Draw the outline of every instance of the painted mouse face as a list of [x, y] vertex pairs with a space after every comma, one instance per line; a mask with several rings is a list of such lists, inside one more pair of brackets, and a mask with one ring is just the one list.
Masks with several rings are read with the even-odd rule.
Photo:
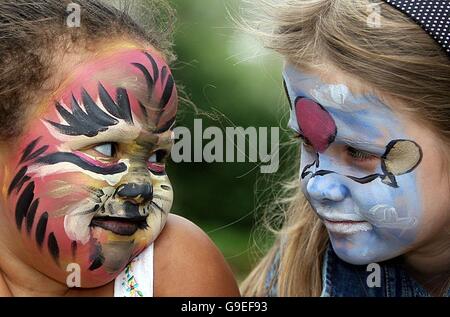
[[99, 54], [93, 59], [81, 64], [53, 95], [50, 103], [43, 106], [45, 110], [31, 120], [28, 131], [20, 140], [19, 152], [11, 154], [4, 172], [5, 177], [3, 193], [12, 226], [16, 227], [26, 248], [30, 249], [31, 254], [40, 259], [37, 264], [41, 271], [49, 272], [59, 280], [65, 281], [67, 264], [74, 263], [80, 265], [82, 288], [103, 285], [115, 278], [130, 260], [151, 244], [163, 228], [173, 200], [172, 188], [165, 172], [165, 158], [169, 155], [172, 144], [172, 129], [177, 109], [177, 93], [169, 67], [159, 53], [152, 49], [125, 48]]
[[422, 218], [422, 204], [418, 188], [416, 169], [421, 162], [423, 153], [421, 147], [405, 133], [401, 122], [390, 108], [381, 102], [376, 96], [359, 94], [353, 94], [345, 84], [326, 84], [316, 76], [300, 72], [292, 66], [287, 65], [284, 72], [285, 85], [291, 105], [290, 127], [303, 139], [300, 172], [302, 190], [312, 206], [324, 223], [329, 233], [334, 250], [345, 261], [356, 264], [364, 264], [389, 259], [404, 253], [416, 239]]

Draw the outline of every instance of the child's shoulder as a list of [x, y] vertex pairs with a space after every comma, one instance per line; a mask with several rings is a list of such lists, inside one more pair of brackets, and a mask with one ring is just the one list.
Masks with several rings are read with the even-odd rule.
[[154, 290], [156, 296], [236, 296], [239, 294], [234, 277], [222, 254], [203, 230], [185, 218], [171, 214], [168, 217], [165, 227], [155, 242], [155, 256], [154, 263], [155, 267], [154, 280]]

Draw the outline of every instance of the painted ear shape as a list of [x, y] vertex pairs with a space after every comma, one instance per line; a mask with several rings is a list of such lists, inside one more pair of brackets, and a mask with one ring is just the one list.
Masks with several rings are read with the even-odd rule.
[[389, 143], [386, 148], [386, 151], [382, 158], [386, 171], [394, 175], [400, 175], [408, 173], [415, 169], [419, 164], [422, 158], [422, 151], [419, 145], [413, 141], [407, 140], [394, 140]]
[[313, 147], [316, 152], [320, 153], [324, 152], [335, 139], [337, 132], [337, 128], [334, 120], [327, 110], [317, 103], [307, 98], [302, 97], [298, 97], [295, 102], [295, 106], [296, 116], [300, 131], [304, 137]]
[[381, 181], [393, 187], [398, 187], [395, 176], [402, 175], [411, 172], [418, 166], [422, 159], [422, 151], [419, 145], [413, 141], [409, 140], [403, 140], [393, 140], [387, 145], [385, 153], [382, 157], [382, 169], [385, 174]]

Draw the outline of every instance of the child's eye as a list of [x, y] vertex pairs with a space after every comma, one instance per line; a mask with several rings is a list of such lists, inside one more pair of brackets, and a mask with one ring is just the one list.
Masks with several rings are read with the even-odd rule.
[[375, 155], [368, 153], [364, 151], [359, 150], [349, 146], [347, 146], [347, 152], [349, 156], [356, 160], [361, 161], [372, 160], [377, 158]]
[[153, 155], [152, 154], [148, 160], [148, 162], [152, 163], [156, 163], [157, 161], [157, 156], [155, 152]]
[[158, 150], [152, 154], [148, 160], [149, 163], [163, 163], [167, 156], [167, 152], [163, 150]]
[[114, 157], [116, 153], [116, 145], [113, 143], [104, 143], [93, 148], [93, 150], [107, 157]]

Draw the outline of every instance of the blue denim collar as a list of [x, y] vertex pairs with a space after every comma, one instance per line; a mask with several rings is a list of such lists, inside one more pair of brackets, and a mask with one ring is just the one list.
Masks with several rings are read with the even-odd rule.
[[[367, 279], [372, 272], [367, 270], [367, 265], [352, 265], [342, 260], [336, 255], [331, 245], [329, 245], [324, 257], [322, 273], [323, 289], [321, 296], [324, 297], [417, 297], [427, 297], [432, 296], [421, 285], [408, 275], [399, 258], [379, 263], [380, 267], [381, 278], [380, 279], [381, 283], [380, 287], [368, 287]], [[445, 296], [450, 297], [450, 288]]]

